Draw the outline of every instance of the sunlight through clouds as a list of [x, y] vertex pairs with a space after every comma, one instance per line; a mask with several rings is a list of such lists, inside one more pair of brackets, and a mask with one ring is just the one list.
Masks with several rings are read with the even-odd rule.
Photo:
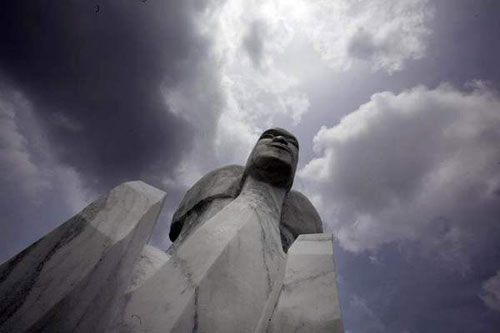
[[[198, 14], [196, 21], [199, 33], [210, 42], [211, 48], [203, 68], [210, 68], [210, 74], [202, 70], [196, 79], [179, 85], [165, 92], [166, 102], [175, 113], [182, 115], [198, 128], [204, 125], [198, 124], [196, 114], [202, 109], [216, 124], [213, 134], [215, 145], [207, 149], [215, 149], [217, 163], [235, 163], [243, 161], [262, 129], [275, 125], [291, 128], [300, 124], [305, 114], [310, 111], [310, 101], [293, 69], [282, 66], [283, 57], [290, 59], [299, 56], [300, 48], [291, 47], [299, 40], [307, 40], [309, 45], [324, 63], [334, 71], [346, 71], [358, 64], [367, 63], [374, 70], [382, 70], [390, 73], [403, 69], [406, 61], [424, 57], [430, 31], [427, 26], [432, 17], [432, 12], [426, 0], [356, 1], [287, 1], [283, 0], [257, 1], [234, 0], [209, 2]], [[195, 159], [208, 147], [197, 147], [190, 158]], [[202, 95], [218, 96], [220, 101], [201, 99]], [[214, 80], [212, 84], [203, 78], [207, 75]]]
[[264, 128], [283, 120], [279, 115], [285, 115], [293, 127], [299, 124], [303, 115], [309, 110], [310, 103], [307, 95], [299, 88], [300, 83], [294, 75], [279, 68], [277, 58], [283, 54], [299, 35], [308, 39], [324, 61], [334, 70], [347, 70], [358, 61], [369, 61], [373, 69], [385, 70], [390, 73], [402, 69], [405, 60], [421, 58], [424, 54], [429, 30], [426, 26], [432, 15], [426, 1], [404, 1], [350, 1], [233, 1], [225, 2], [209, 24], [217, 25], [214, 41], [214, 48], [221, 72], [227, 104], [220, 117], [217, 132], [219, 152], [222, 148], [220, 142], [230, 131], [228, 124], [239, 124], [241, 136], [234, 137], [239, 144], [233, 145], [235, 152], [248, 150], [258, 133]]

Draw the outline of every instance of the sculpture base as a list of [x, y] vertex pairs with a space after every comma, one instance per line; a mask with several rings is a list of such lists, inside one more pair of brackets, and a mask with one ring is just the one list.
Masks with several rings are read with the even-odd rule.
[[287, 255], [282, 251], [279, 230], [274, 217], [259, 210], [251, 200], [235, 200], [191, 234], [170, 255], [146, 244], [164, 201], [164, 193], [141, 182], [129, 182], [116, 187], [108, 195], [97, 200], [71, 219], [0, 267], [0, 332], [190, 332], [194, 331], [219, 332], [343, 332], [336, 286], [332, 236], [327, 234], [302, 235], [292, 244]]

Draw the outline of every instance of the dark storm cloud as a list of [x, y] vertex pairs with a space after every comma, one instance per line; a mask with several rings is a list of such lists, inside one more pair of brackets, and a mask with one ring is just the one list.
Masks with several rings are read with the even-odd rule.
[[0, 241], [0, 262], [8, 258], [82, 208], [86, 203], [78, 175], [72, 168], [61, 165], [54, 158], [49, 145], [33, 113], [32, 106], [20, 92], [13, 89], [0, 80], [0, 210], [2, 214]]
[[186, 58], [196, 62], [196, 54], [201, 57], [205, 42], [197, 36], [190, 19], [191, 11], [198, 10], [186, 2], [100, 1], [98, 13], [95, 4], [84, 1], [47, 2], [7, 1], [0, 6], [0, 73], [33, 104], [33, 109], [47, 132], [57, 157], [81, 173], [86, 184], [91, 187], [106, 188], [119, 182], [136, 178], [157, 182], [157, 176], [168, 172], [191, 145], [188, 124], [168, 111], [160, 89], [174, 84], [183, 76]]

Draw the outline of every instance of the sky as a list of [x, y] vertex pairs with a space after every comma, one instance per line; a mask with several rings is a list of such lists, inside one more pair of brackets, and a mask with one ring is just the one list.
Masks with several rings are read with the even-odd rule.
[[260, 133], [271, 126], [284, 127], [296, 135], [300, 143], [300, 160], [293, 188], [306, 194], [319, 210], [326, 231], [335, 234], [335, 253], [340, 299], [346, 333], [365, 332], [499, 332], [500, 324], [500, 68], [496, 63], [500, 57], [500, 2], [493, 0], [212, 0], [41, 1], [6, 0], [0, 6], [0, 262], [6, 260], [69, 218], [102, 194], [125, 181], [142, 180], [167, 192], [165, 205], [150, 242], [164, 250], [169, 246], [168, 233], [171, 217], [187, 189], [205, 173], [228, 164], [243, 164]]

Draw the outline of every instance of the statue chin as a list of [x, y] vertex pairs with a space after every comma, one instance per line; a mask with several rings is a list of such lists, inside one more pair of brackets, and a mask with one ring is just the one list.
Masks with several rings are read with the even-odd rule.
[[288, 132], [282, 129], [277, 128], [265, 131], [258, 140], [247, 161], [241, 184], [243, 184], [247, 175], [255, 179], [289, 191], [292, 185], [298, 160], [298, 144], [294, 136]]
[[292, 161], [284, 156], [278, 156], [274, 154], [259, 154], [252, 156], [251, 162], [248, 168], [248, 173], [251, 177], [278, 187], [290, 189], [294, 177], [295, 169]]

